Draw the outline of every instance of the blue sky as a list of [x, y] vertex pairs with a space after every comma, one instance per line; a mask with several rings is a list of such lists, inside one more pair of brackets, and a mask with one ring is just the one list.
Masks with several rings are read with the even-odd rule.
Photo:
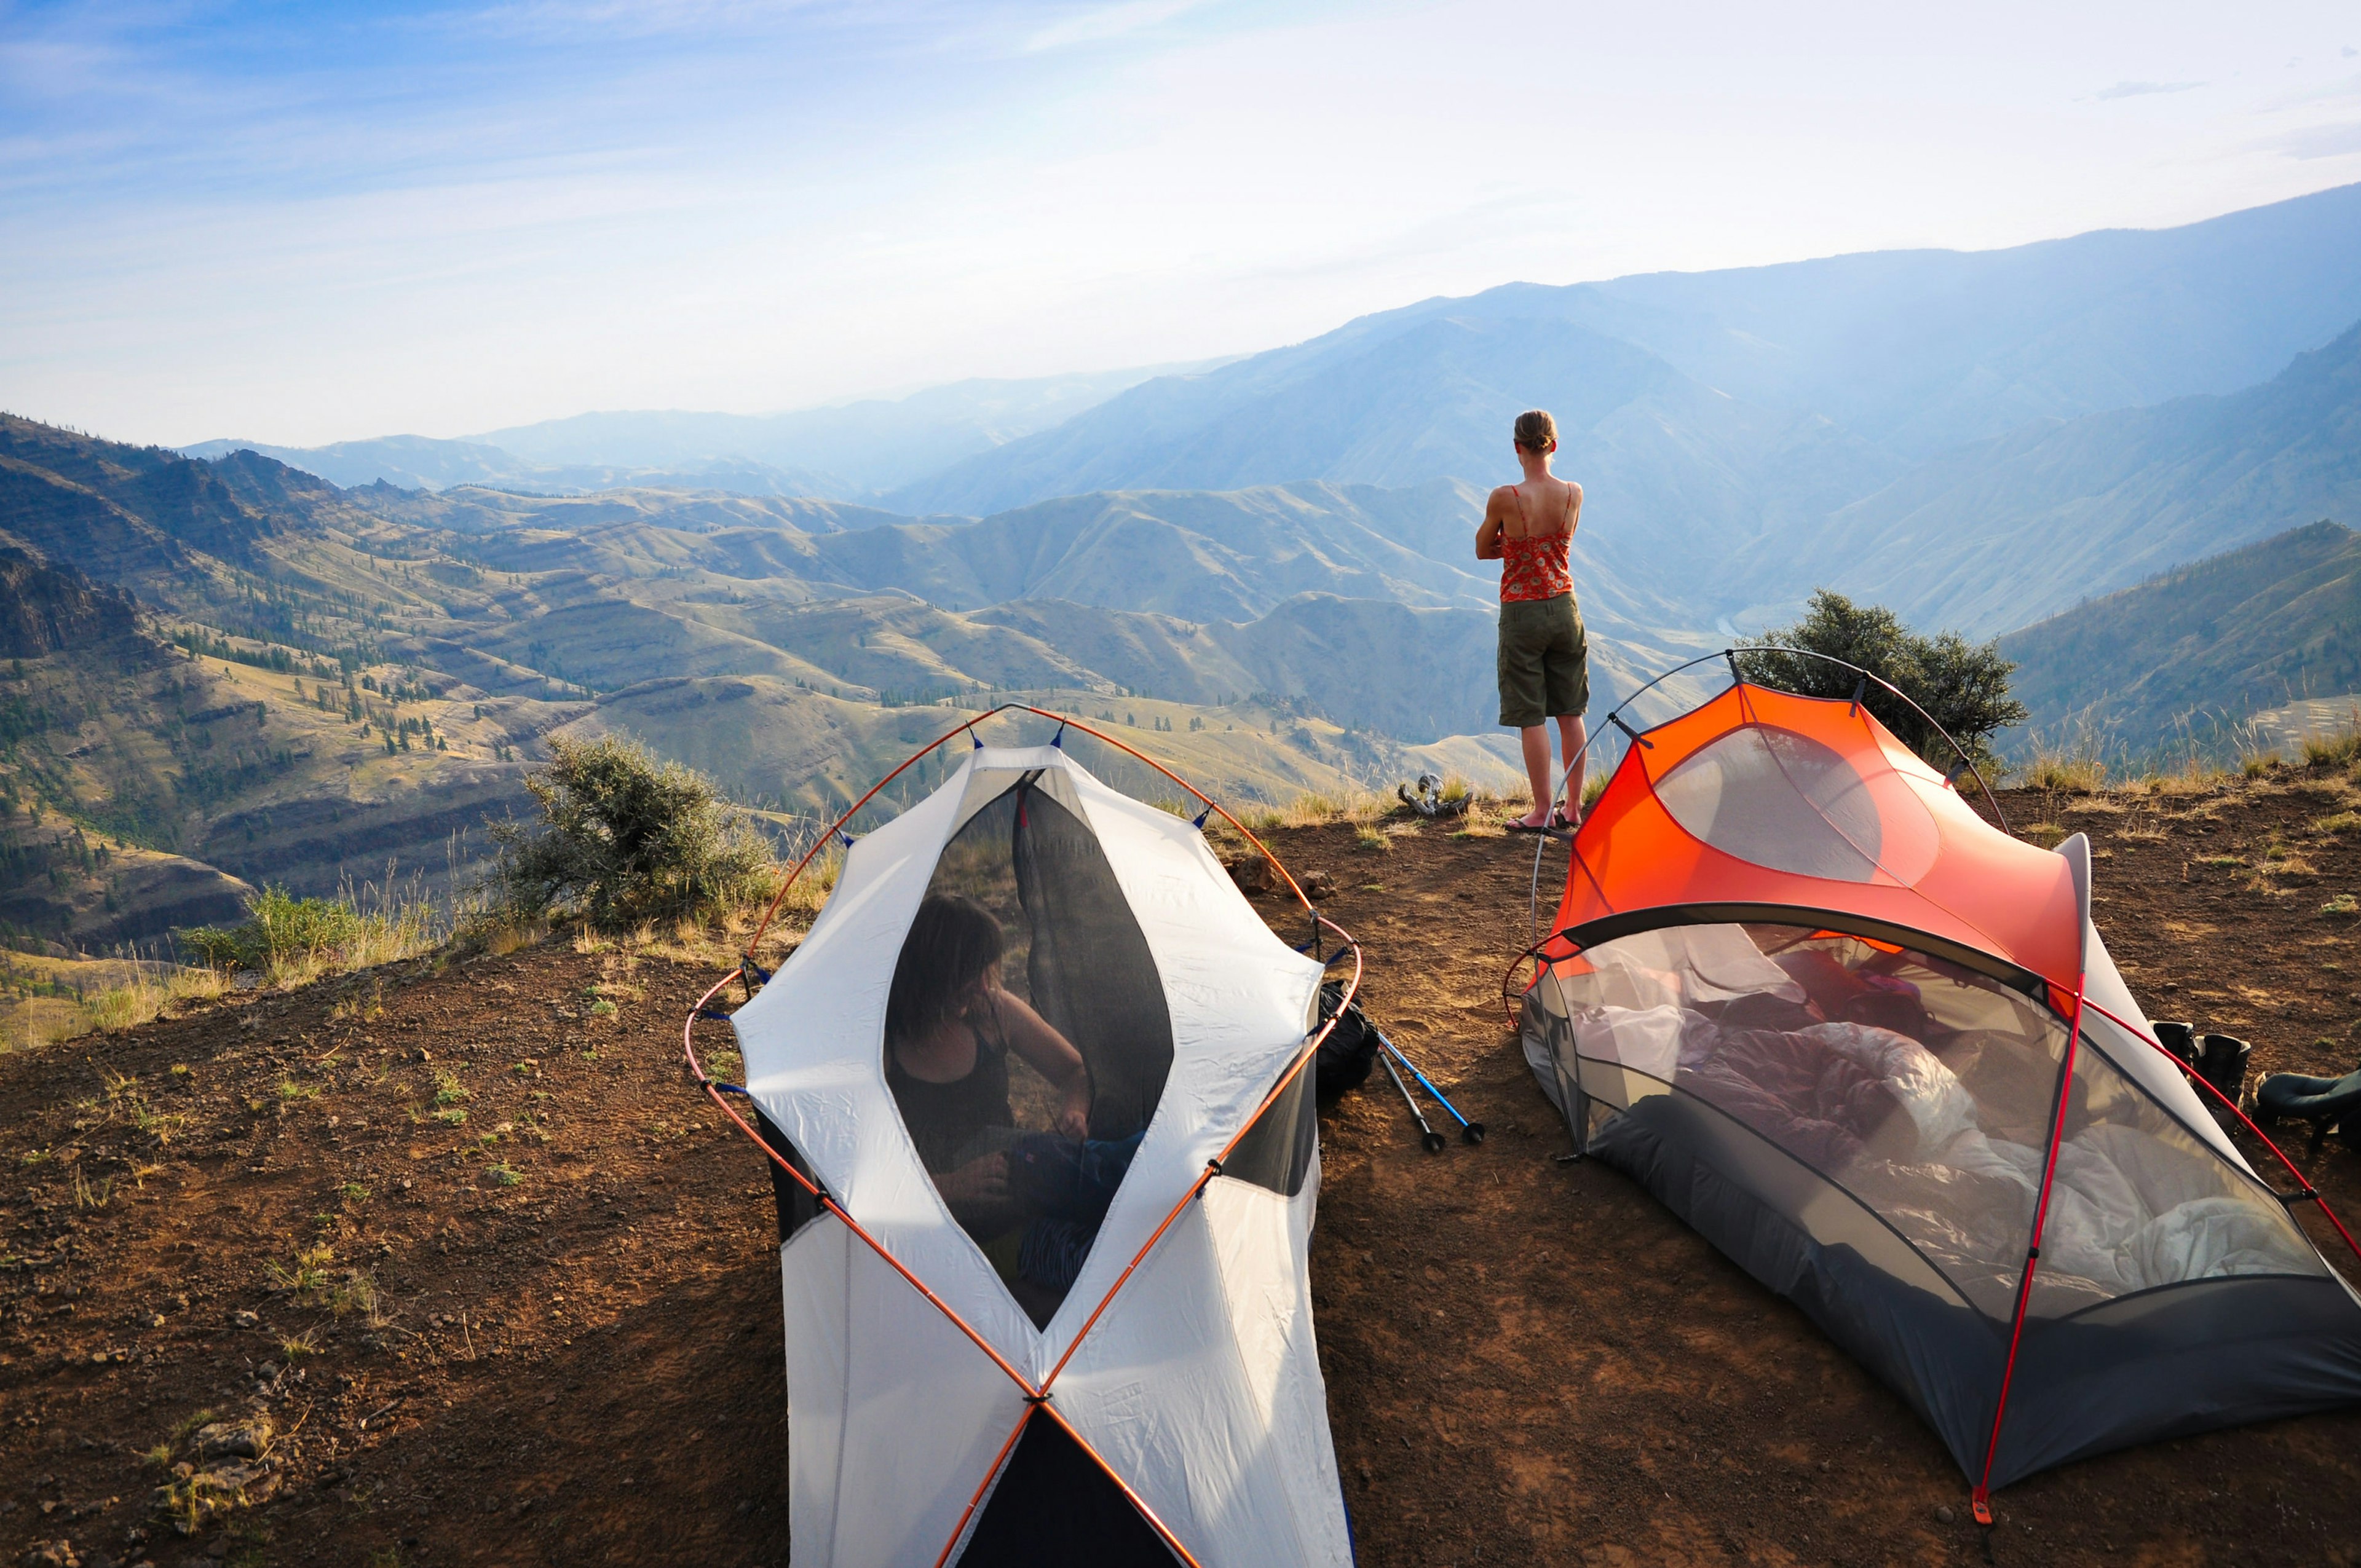
[[2361, 13], [2341, 5], [1616, 5], [1455, 3], [782, 4], [534, 0], [494, 5], [0, 4], [0, 407], [126, 438], [180, 443], [228, 434], [295, 444], [405, 431], [445, 436], [597, 408], [778, 409], [972, 376], [1027, 376], [1245, 352], [1313, 334], [1360, 313], [1520, 279], [1552, 282], [1902, 246], [1985, 247], [2104, 226], [2169, 225], [2361, 179]]

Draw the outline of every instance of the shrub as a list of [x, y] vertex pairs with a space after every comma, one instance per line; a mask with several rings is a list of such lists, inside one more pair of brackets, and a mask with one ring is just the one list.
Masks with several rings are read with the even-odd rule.
[[346, 948], [361, 936], [364, 923], [358, 913], [346, 901], [293, 897], [281, 887], [267, 886], [248, 902], [248, 920], [234, 927], [201, 927], [181, 931], [178, 938], [208, 968], [263, 970], [293, 960], [319, 959]]
[[493, 824], [495, 856], [482, 885], [494, 914], [507, 922], [529, 922], [567, 913], [602, 929], [625, 929], [641, 923], [697, 916], [767, 896], [773, 884], [771, 859], [763, 843], [705, 778], [676, 763], [660, 762], [635, 742], [610, 737], [586, 742], [555, 739], [551, 761], [525, 780], [542, 815], [539, 825]]
[[2356, 711], [2341, 728], [2333, 731], [2307, 736], [2301, 742], [2301, 749], [2304, 762], [2307, 766], [2331, 768], [2346, 767], [2361, 761], [2361, 711]]
[[[1766, 633], [1759, 641], [1845, 661], [1888, 681], [1920, 707], [1989, 773], [1995, 762], [1988, 742], [1995, 731], [2025, 720], [2028, 709], [2009, 696], [2008, 676], [2015, 666], [1998, 652], [1996, 643], [1971, 644], [1955, 631], [1927, 637], [1909, 631], [1892, 611], [1875, 606], [1857, 606], [1844, 596], [1824, 589], [1816, 592], [1805, 618], [1790, 627]], [[1737, 657], [1747, 680], [1806, 696], [1843, 699], [1852, 696], [1858, 678], [1851, 671], [1820, 658], [1753, 652]], [[1931, 764], [1949, 773], [1958, 767], [1958, 755], [1911, 706], [1872, 682], [1861, 700], [1884, 726]]]

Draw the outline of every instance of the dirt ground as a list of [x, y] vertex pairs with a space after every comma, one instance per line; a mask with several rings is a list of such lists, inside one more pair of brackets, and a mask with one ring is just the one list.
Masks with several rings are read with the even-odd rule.
[[[785, 1428], [774, 1217], [759, 1158], [690, 1091], [676, 1064], [677, 1023], [711, 970], [652, 954], [582, 953], [565, 944], [224, 1002], [186, 1018], [0, 1059], [0, 1557], [63, 1538], [87, 1564], [785, 1563]], [[1989, 1542], [1966, 1519], [1967, 1482], [1901, 1402], [1612, 1169], [1559, 1163], [1565, 1134], [1527, 1074], [1499, 1008], [1501, 970], [1527, 940], [1530, 840], [1407, 831], [1376, 850], [1343, 826], [1280, 834], [1280, 855], [1334, 878], [1329, 911], [1367, 945], [1370, 1009], [1492, 1135], [1426, 1156], [1380, 1080], [1329, 1114], [1312, 1282], [1338, 1455], [1364, 1564], [1998, 1562], [2148, 1563], [2361, 1562], [2361, 1410], [2244, 1429], [2086, 1461], [2007, 1488]], [[2125, 808], [2117, 798], [2003, 797], [2015, 819], [2090, 831], [2099, 849], [2100, 925], [2148, 1008], [2253, 1039], [2257, 1070], [2350, 1071], [2361, 1048], [2361, 922], [2318, 913], [2334, 894], [2361, 891], [2361, 828], [2314, 826], [2341, 807], [2329, 792], [2279, 784]], [[2341, 1212], [2361, 1218], [2361, 1154], [2334, 1142], [2304, 1162]], [[270, 1420], [267, 1464], [201, 1456], [214, 1421]], [[198, 1490], [194, 1533], [176, 1532], [157, 1489], [188, 1519], [192, 1500], [173, 1465], [246, 1483], [243, 1497]], [[1565, 863], [1552, 845], [1542, 873], [1545, 914]]]

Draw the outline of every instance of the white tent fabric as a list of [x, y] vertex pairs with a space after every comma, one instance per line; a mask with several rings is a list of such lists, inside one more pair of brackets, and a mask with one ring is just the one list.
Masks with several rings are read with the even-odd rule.
[[[1054, 747], [977, 750], [941, 788], [850, 849], [839, 883], [805, 942], [734, 1019], [751, 1093], [844, 1210], [1036, 1387], [1059, 1364], [1126, 1266], [1259, 1104], [1304, 1043], [1323, 970], [1271, 934], [1189, 822], [1115, 792]], [[1173, 1058], [1160, 1100], [1080, 1276], [1045, 1330], [1038, 1331], [940, 1199], [905, 1128], [884, 1074], [884, 1014], [900, 946], [946, 845], [966, 819], [1036, 769], [1036, 784], [1080, 816], [1096, 837], [1153, 957], [1171, 1023]], [[1189, 1207], [1099, 1319], [1052, 1387], [1054, 1406], [1202, 1563], [1347, 1565], [1350, 1551], [1312, 1330], [1307, 1258], [1317, 1168], [1294, 1199], [1220, 1177]], [[1024, 1392], [938, 1310], [840, 1223], [822, 1218], [782, 1246], [790, 1425], [792, 1539], [798, 1565], [932, 1563], [1024, 1409]]]

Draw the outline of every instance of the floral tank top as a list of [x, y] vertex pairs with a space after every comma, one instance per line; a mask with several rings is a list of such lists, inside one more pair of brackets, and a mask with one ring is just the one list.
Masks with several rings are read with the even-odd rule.
[[[1502, 602], [1541, 601], [1573, 593], [1569, 564], [1571, 527], [1548, 535], [1513, 538], [1503, 533], [1499, 540], [1502, 567], [1500, 598]], [[1520, 486], [1510, 489], [1516, 499], [1521, 521], [1527, 521]]]

